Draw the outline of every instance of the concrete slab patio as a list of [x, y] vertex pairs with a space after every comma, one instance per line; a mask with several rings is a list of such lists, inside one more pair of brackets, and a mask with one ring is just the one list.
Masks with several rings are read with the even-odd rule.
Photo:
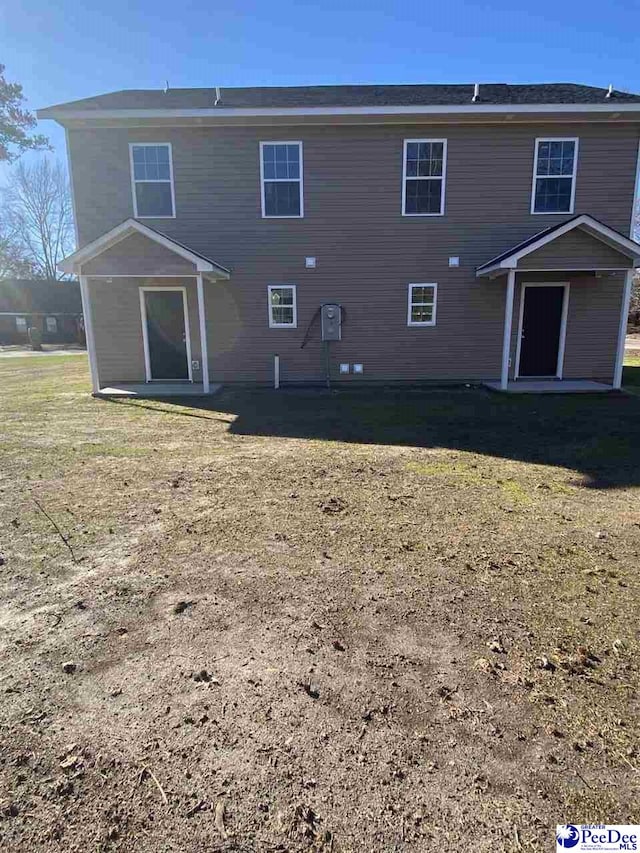
[[509, 382], [506, 390], [501, 389], [499, 381], [484, 383], [487, 388], [504, 393], [519, 394], [565, 394], [588, 393], [606, 393], [614, 390], [612, 385], [597, 382], [590, 380], [519, 380]]
[[115, 386], [105, 386], [92, 396], [111, 398], [117, 397], [132, 398], [144, 398], [151, 399], [160, 397], [164, 398], [171, 397], [188, 397], [209, 396], [220, 390], [221, 384], [211, 384], [209, 394], [205, 393], [202, 383], [156, 382], [148, 383], [122, 383]]

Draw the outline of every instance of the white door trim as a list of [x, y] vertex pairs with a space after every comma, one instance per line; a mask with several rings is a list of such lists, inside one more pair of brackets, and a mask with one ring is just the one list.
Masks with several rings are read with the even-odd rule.
[[515, 368], [514, 379], [520, 379], [520, 362], [525, 296], [526, 287], [564, 287], [559, 336], [558, 356], [555, 377], [526, 377], [527, 379], [550, 378], [562, 379], [563, 375], [568, 313], [570, 283], [561, 281], [555, 282], [550, 281], [541, 283], [527, 282], [521, 282], [519, 311], [518, 334], [517, 333]]
[[[187, 296], [187, 288], [182, 286], [169, 287], [159, 286], [141, 286], [139, 289], [145, 365], [146, 382], [159, 381], [187, 381], [192, 382], [191, 341]], [[188, 380], [172, 380], [152, 377], [151, 373], [151, 369], [147, 322], [146, 302], [144, 294], [148, 291], [159, 291], [163, 292], [172, 291], [182, 292], [183, 300], [184, 320], [186, 341], [188, 376]]]

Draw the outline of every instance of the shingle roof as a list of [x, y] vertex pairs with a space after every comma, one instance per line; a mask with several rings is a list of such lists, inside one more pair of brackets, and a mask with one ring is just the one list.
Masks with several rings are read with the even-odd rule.
[[11, 279], [0, 279], [0, 312], [19, 313], [82, 314], [82, 309], [79, 285], [77, 281], [62, 281]]
[[[369, 85], [221, 88], [219, 106], [225, 108], [350, 107], [402, 106], [449, 106], [470, 104], [475, 84], [419, 84], [415, 85]], [[505, 84], [480, 84], [477, 103], [488, 105], [582, 104], [619, 103], [640, 103], [640, 95], [614, 90], [610, 98], [606, 99], [607, 89], [570, 83], [517, 85]], [[211, 109], [214, 105], [216, 94], [214, 87], [164, 90], [123, 90], [56, 105], [46, 110], [161, 109]]]

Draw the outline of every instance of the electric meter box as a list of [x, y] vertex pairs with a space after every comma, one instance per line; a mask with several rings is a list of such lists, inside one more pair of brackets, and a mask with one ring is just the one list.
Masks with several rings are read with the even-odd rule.
[[321, 332], [323, 341], [337, 341], [341, 340], [341, 325], [342, 317], [341, 306], [337, 304], [325, 304], [321, 306]]

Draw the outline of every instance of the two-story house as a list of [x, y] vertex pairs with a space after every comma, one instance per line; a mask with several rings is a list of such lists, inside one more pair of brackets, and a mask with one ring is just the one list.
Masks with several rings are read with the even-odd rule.
[[373, 382], [484, 381], [503, 389], [549, 387], [533, 379], [589, 389], [596, 380], [607, 388], [620, 388], [625, 327], [633, 267], [640, 257], [640, 246], [631, 239], [640, 140], [640, 95], [571, 84], [530, 85], [478, 84], [194, 89], [116, 92], [39, 110], [39, 118], [53, 118], [66, 128], [79, 248], [61, 267], [80, 278], [94, 391], [130, 383], [189, 383], [205, 394], [216, 383], [316, 382], [332, 380]]

